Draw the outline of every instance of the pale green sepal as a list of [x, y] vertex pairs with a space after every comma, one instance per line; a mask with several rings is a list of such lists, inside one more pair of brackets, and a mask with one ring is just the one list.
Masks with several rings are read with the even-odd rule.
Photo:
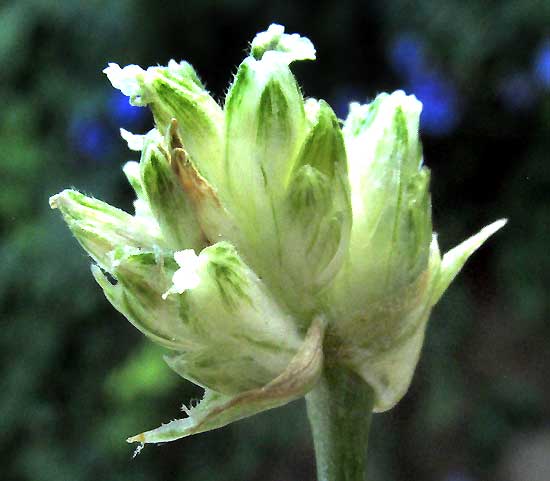
[[190, 248], [197, 250], [201, 250], [205, 242], [191, 202], [182, 187], [177, 176], [171, 167], [169, 155], [161, 144], [152, 141], [146, 143], [140, 160], [141, 178], [150, 208], [159, 225], [162, 232], [170, 247], [174, 250]]
[[284, 61], [288, 63], [298, 60], [315, 60], [315, 49], [311, 41], [307, 37], [302, 37], [298, 34], [284, 34], [284, 26], [276, 24], [271, 24], [267, 31], [258, 33], [253, 40], [251, 46], [251, 55], [258, 60], [262, 58], [265, 53], [269, 51], [277, 52]]
[[[257, 363], [246, 350], [245, 342], [240, 350], [232, 348], [222, 355], [214, 349], [199, 350], [195, 352], [188, 352], [164, 357], [165, 362], [176, 373], [183, 378], [206, 389], [211, 389], [225, 395], [233, 395], [251, 389], [251, 386], [260, 386], [265, 383], [265, 379], [271, 379], [274, 373], [272, 367], [263, 363]], [[283, 352], [282, 357], [287, 358], [289, 352]]]
[[295, 320], [285, 309], [278, 304], [264, 284], [241, 259], [233, 246], [225, 242], [220, 242], [203, 250], [198, 257], [192, 250], [176, 252], [174, 258], [180, 267], [173, 275], [171, 288], [164, 293], [166, 300], [184, 299], [186, 307], [187, 328], [198, 339], [203, 339], [204, 348], [194, 354], [183, 353], [180, 359], [175, 359], [169, 363], [180, 375], [198, 380], [203, 385], [225, 394], [232, 394], [262, 386], [281, 372], [295, 354], [300, 344], [300, 339]]
[[[222, 183], [223, 173], [220, 168], [223, 156], [223, 128], [224, 116], [221, 108], [204, 88], [192, 66], [186, 62], [178, 63], [171, 59], [167, 67], [149, 67], [146, 71], [135, 65], [128, 66], [121, 69], [117, 64], [111, 63], [104, 71], [113, 85], [130, 98], [130, 104], [142, 106], [148, 105], [152, 110], [158, 130], [165, 133], [174, 117], [178, 120], [179, 130], [186, 150], [191, 156], [202, 174], [217, 185]], [[125, 134], [131, 148], [139, 148], [139, 139]]]
[[101, 267], [109, 271], [112, 267], [112, 260], [110, 253], [119, 246], [131, 246], [137, 248], [152, 249], [156, 247], [165, 247], [165, 243], [162, 239], [157, 226], [143, 219], [133, 216], [102, 201], [92, 198], [73, 190], [65, 190], [50, 198], [50, 206], [60, 210], [68, 226], [82, 246]]
[[[374, 389], [376, 394], [375, 411], [380, 412], [390, 409], [405, 395], [411, 382], [420, 354], [431, 309], [439, 299], [470, 256], [492, 235], [506, 224], [506, 220], [499, 220], [483, 228], [480, 232], [448, 252], [441, 258], [436, 236], [434, 234], [430, 247], [430, 258], [425, 280], [422, 283], [416, 303], [405, 307], [398, 322], [391, 327], [393, 334], [389, 339], [379, 335], [365, 350], [354, 351], [354, 364], [361, 375]], [[393, 319], [389, 311], [387, 319]], [[398, 299], [395, 306], [399, 306]], [[381, 317], [379, 324], [383, 322]]]
[[[158, 128], [162, 132], [169, 128], [173, 118], [178, 120], [179, 132], [186, 150], [196, 164], [202, 175], [217, 185], [223, 186], [222, 162], [223, 158], [223, 142], [224, 116], [221, 108], [202, 86], [194, 80], [189, 81], [190, 77], [185, 77], [179, 73], [174, 74], [174, 67], [180, 64], [172, 61], [166, 69], [159, 66], [155, 76], [151, 80], [150, 87], [156, 99], [150, 104]], [[187, 63], [183, 71], [188, 71], [193, 68]]]
[[352, 319], [369, 310], [371, 305], [391, 292], [397, 292], [414, 282], [427, 267], [431, 237], [431, 205], [429, 193], [429, 172], [422, 164], [422, 153], [418, 135], [419, 118], [422, 105], [414, 96], [407, 96], [402, 90], [390, 94], [381, 94], [369, 105], [352, 104], [343, 128], [347, 155], [353, 217], [348, 260], [335, 281], [331, 301], [341, 318]]
[[112, 263], [114, 267], [110, 273], [115, 279], [116, 283], [112, 283], [97, 265], [92, 265], [92, 272], [95, 279], [101, 287], [110, 303], [130, 321], [135, 327], [152, 340], [167, 348], [179, 351], [196, 348], [196, 344], [191, 334], [185, 328], [186, 319], [181, 314], [186, 312], [184, 300], [175, 298], [167, 300], [162, 299], [162, 293], [171, 285], [171, 278], [177, 267], [172, 258], [159, 252], [146, 251], [125, 247], [112, 253]]
[[347, 330], [339, 330], [340, 335], [345, 336], [344, 344], [349, 347], [342, 352], [341, 360], [359, 374], [373, 388], [375, 395], [374, 412], [381, 412], [391, 409], [405, 395], [412, 380], [421, 351], [432, 306], [431, 300], [436, 280], [439, 274], [441, 259], [435, 234], [431, 243], [429, 264], [416, 283], [404, 291], [389, 296], [385, 302], [372, 306], [371, 316], [347, 325]]
[[[226, 166], [229, 170], [230, 181], [239, 186], [239, 177], [246, 173], [247, 169], [252, 169], [262, 189], [279, 187], [284, 184], [305, 134], [305, 122], [304, 101], [296, 80], [287, 65], [263, 59], [257, 60], [248, 56], [240, 65], [234, 82], [229, 91], [225, 104], [227, 149], [226, 156]], [[248, 183], [253, 181], [249, 174], [241, 179]]]
[[229, 91], [225, 105], [227, 146], [225, 162], [231, 195], [240, 197], [243, 204], [249, 203], [250, 196], [261, 197], [266, 195], [266, 191], [273, 193], [284, 185], [305, 134], [305, 118], [303, 98], [295, 79], [287, 65], [263, 59], [258, 61], [249, 56], [241, 63], [234, 82]]
[[485, 227], [479, 232], [444, 254], [441, 263], [441, 267], [439, 276], [436, 280], [431, 300], [433, 306], [436, 304], [469, 258], [486, 240], [507, 224], [507, 219], [501, 219]]
[[347, 172], [345, 147], [338, 121], [333, 111], [322, 99], [315, 109], [309, 101], [309, 111], [315, 111], [315, 119], [297, 157], [289, 185], [285, 205], [287, 210], [281, 220], [283, 236], [285, 270], [295, 279], [299, 291], [303, 289], [317, 291], [330, 282], [341, 266], [348, 248], [352, 216]]
[[411, 383], [419, 359], [425, 336], [426, 326], [429, 315], [429, 310], [423, 314], [417, 327], [402, 344], [397, 344], [390, 350], [379, 354], [372, 359], [367, 355], [363, 358], [357, 371], [373, 389], [375, 393], [375, 401], [373, 412], [385, 412], [394, 407], [406, 393]]
[[281, 286], [282, 241], [279, 220], [281, 203], [294, 160], [306, 133], [306, 123], [302, 95], [294, 77], [284, 62], [274, 61], [265, 54], [261, 61], [248, 56], [240, 66], [225, 103], [226, 135], [225, 175], [228, 195], [222, 199], [227, 208], [232, 214], [236, 226], [242, 234], [240, 238], [234, 241], [253, 269], [271, 285]]
[[156, 429], [129, 438], [127, 442], [150, 443], [159, 443], [171, 441], [195, 434], [219, 428], [236, 421], [266, 410], [281, 406], [306, 394], [317, 382], [322, 371], [323, 359], [322, 345], [324, 332], [324, 322], [320, 319], [315, 319], [309, 329], [305, 339], [296, 354], [291, 360], [281, 374], [261, 387], [232, 396], [223, 395], [207, 388], [203, 399], [197, 406], [183, 409], [189, 414], [187, 418], [172, 421]]

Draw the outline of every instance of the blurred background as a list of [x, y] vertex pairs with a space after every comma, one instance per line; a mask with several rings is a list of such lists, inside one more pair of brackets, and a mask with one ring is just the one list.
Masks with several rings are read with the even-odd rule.
[[118, 136], [118, 127], [141, 133], [152, 127], [148, 111], [129, 106], [126, 98], [112, 89], [101, 71], [109, 61], [145, 66], [166, 63], [171, 58], [191, 61], [220, 102], [253, 35], [275, 21], [312, 39], [319, 59], [293, 68], [307, 96], [326, 98], [343, 118], [350, 100], [366, 102], [379, 92], [401, 88], [418, 96], [425, 105], [421, 120], [426, 162], [432, 171], [434, 223], [444, 250], [496, 219], [507, 216], [511, 223], [475, 255], [433, 313], [424, 352], [409, 393], [393, 411], [375, 416], [370, 452], [371, 481], [548, 481], [550, 477], [550, 333], [548, 291], [550, 283], [550, 2], [530, 0], [417, 0], [264, 2], [252, 0], [111, 1], [1, 0], [0, 5], [0, 299], [1, 310], [0, 443], [1, 479], [8, 481], [235, 481], [314, 481], [314, 461], [303, 401], [211, 432], [159, 447], [147, 447], [135, 460], [124, 438], [178, 416], [180, 403], [202, 394], [163, 365], [161, 353], [110, 307], [88, 271], [89, 261], [46, 200], [68, 185], [130, 210], [132, 197], [120, 167], [135, 156]]

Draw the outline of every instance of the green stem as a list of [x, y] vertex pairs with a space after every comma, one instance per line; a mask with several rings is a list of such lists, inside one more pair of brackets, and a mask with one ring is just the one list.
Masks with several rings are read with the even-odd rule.
[[318, 481], [366, 481], [366, 475], [368, 437], [374, 398], [372, 388], [363, 380], [346, 368], [338, 366], [325, 366], [323, 375], [319, 383], [306, 397], [308, 417], [312, 428], [316, 457]]

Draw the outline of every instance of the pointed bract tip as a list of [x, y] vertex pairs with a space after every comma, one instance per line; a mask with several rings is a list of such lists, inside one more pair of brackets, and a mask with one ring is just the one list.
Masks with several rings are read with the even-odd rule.
[[490, 237], [507, 224], [507, 219], [500, 219], [483, 228], [476, 234], [467, 239], [446, 253], [442, 258], [439, 276], [437, 277], [432, 296], [432, 304], [437, 303], [450, 284], [462, 268], [470, 256], [490, 238]]
[[127, 438], [126, 441], [128, 443], [144, 443], [145, 441], [145, 437], [143, 433], [140, 433], [140, 434]]
[[61, 208], [66, 201], [68, 195], [72, 194], [77, 192], [70, 189], [64, 189], [64, 190], [54, 195], [49, 198], [49, 204], [51, 209], [57, 209]]
[[59, 194], [55, 194], [49, 198], [49, 204], [51, 209], [57, 209], [58, 207], [58, 202]]
[[169, 144], [171, 150], [176, 149], [183, 149], [183, 142], [178, 132], [179, 124], [176, 118], [172, 118], [170, 122], [168, 130]]
[[490, 233], [489, 235], [496, 232], [502, 228], [508, 223], [508, 219], [506, 218], [502, 218], [487, 226], [483, 229], [481, 230], [485, 231], [489, 231]]

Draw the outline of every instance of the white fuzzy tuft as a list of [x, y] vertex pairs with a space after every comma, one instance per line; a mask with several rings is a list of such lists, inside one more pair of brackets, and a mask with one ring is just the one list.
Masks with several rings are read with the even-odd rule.
[[181, 251], [174, 252], [174, 259], [180, 267], [174, 274], [172, 278], [173, 285], [167, 292], [162, 295], [163, 299], [167, 299], [168, 295], [176, 293], [181, 294], [186, 291], [197, 287], [200, 282], [200, 277], [199, 272], [202, 266], [206, 263], [207, 259], [206, 254], [197, 255], [193, 249], [188, 249]]
[[107, 76], [113, 87], [119, 90], [126, 96], [130, 97], [131, 101], [134, 100], [133, 105], [139, 105], [139, 101], [134, 101], [139, 98], [142, 92], [142, 83], [145, 72], [142, 68], [136, 65], [129, 65], [122, 68], [117, 63], [109, 63], [107, 67], [103, 71]]

